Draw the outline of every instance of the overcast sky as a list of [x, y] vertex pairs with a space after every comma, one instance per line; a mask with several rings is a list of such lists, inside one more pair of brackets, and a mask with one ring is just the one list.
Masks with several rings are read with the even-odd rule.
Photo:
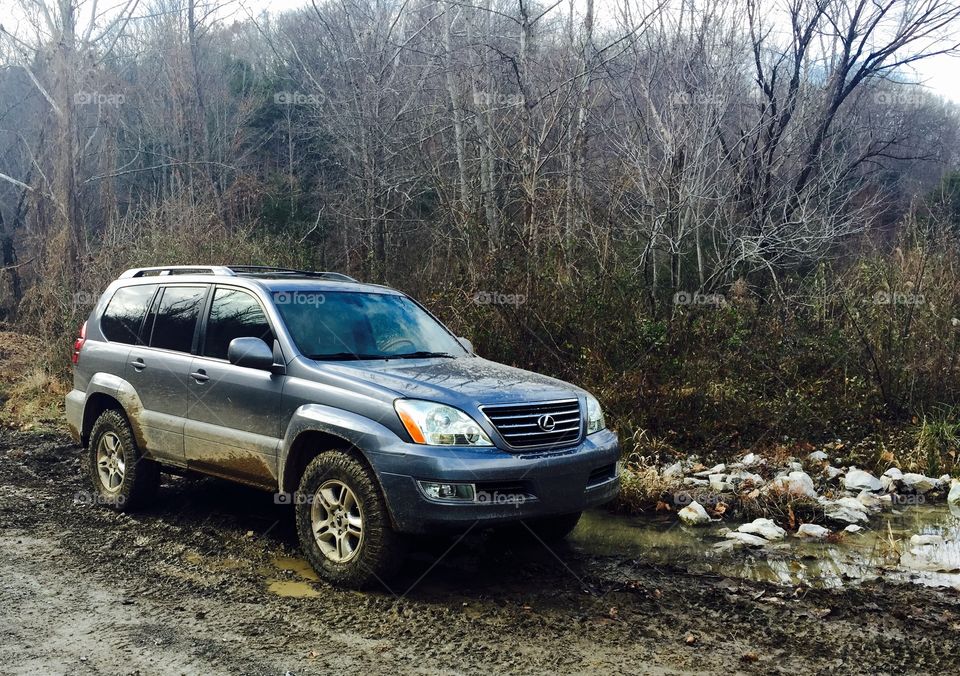
[[[932, 91], [956, 103], [960, 103], [960, 57], [948, 56], [935, 56], [921, 61], [907, 71], [915, 81], [922, 83]], [[308, 6], [311, 0], [213, 0], [220, 4], [219, 16], [224, 20], [241, 19], [267, 11], [274, 14], [291, 9]], [[8, 31], [22, 35], [28, 29], [19, 10], [19, 4], [6, 0], [0, 0], [10, 10], [0, 21]], [[88, 21], [91, 8], [96, 6], [99, 13], [109, 13], [111, 9], [125, 6], [129, 0], [109, 0], [98, 3], [87, 0], [81, 3], [80, 25]], [[614, 15], [611, 8], [616, 0], [596, 0], [597, 22], [601, 25]], [[765, 0], [775, 16], [777, 8], [784, 8], [786, 0]], [[561, 0], [555, 11], [568, 11], [570, 0]], [[575, 7], [582, 6], [582, 0], [573, 0]], [[960, 27], [957, 28], [955, 40], [960, 40]], [[148, 3], [140, 1], [140, 9]], [[678, 2], [682, 0], [666, 0], [670, 2]]]

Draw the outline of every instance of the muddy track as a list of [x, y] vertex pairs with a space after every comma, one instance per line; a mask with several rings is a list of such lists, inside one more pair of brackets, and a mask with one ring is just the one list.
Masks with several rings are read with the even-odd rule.
[[460, 540], [419, 540], [400, 578], [388, 589], [364, 593], [334, 589], [311, 578], [298, 559], [291, 507], [273, 504], [272, 495], [214, 480], [166, 479], [158, 503], [148, 511], [125, 516], [91, 504], [78, 448], [60, 434], [23, 433], [0, 430], [0, 670], [4, 673], [231, 673], [300, 674], [363, 670], [370, 673], [531, 673], [956, 672], [960, 666], [960, 598], [957, 593], [882, 582], [840, 590], [792, 589], [652, 567], [641, 560], [598, 556], [566, 546], [549, 551], [536, 542], [508, 543], [483, 533]]

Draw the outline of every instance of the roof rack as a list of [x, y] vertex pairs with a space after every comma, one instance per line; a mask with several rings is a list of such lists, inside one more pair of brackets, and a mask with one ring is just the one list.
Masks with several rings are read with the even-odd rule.
[[152, 276], [162, 276], [186, 274], [207, 274], [232, 275], [234, 274], [230, 268], [223, 266], [200, 266], [175, 265], [168, 266], [137, 268], [127, 270], [119, 276], [122, 278], [132, 278]]
[[211, 266], [183, 265], [136, 268], [127, 270], [121, 274], [119, 278], [132, 278], [152, 276], [165, 276], [187, 274], [206, 274], [230, 276], [236, 276], [240, 274], [277, 274], [295, 276], [317, 277], [333, 281], [356, 282], [357, 280], [343, 273], [324, 271], [310, 271], [280, 267], [247, 265]]
[[335, 281], [356, 282], [356, 279], [345, 274], [337, 272], [325, 271], [309, 271], [305, 270], [270, 266], [246, 265], [231, 265], [227, 267], [236, 274], [267, 274], [274, 273], [295, 276], [301, 276], [318, 277]]

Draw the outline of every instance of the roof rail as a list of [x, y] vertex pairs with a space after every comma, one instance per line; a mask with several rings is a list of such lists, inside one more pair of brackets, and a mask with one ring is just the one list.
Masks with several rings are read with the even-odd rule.
[[232, 276], [240, 274], [263, 274], [276, 273], [285, 275], [315, 277], [336, 281], [353, 282], [358, 280], [342, 273], [326, 271], [311, 271], [280, 267], [248, 265], [210, 266], [198, 265], [173, 265], [167, 266], [136, 268], [127, 270], [121, 274], [119, 278], [132, 278], [152, 276], [164, 276], [186, 274], [206, 274]]
[[356, 282], [356, 279], [345, 274], [337, 272], [325, 271], [311, 271], [305, 270], [271, 266], [245, 265], [229, 265], [228, 268], [235, 274], [279, 273], [284, 274], [317, 277], [338, 281], [352, 282]]
[[172, 265], [170, 266], [149, 267], [128, 269], [120, 275], [120, 278], [133, 278], [151, 276], [164, 276], [184, 274], [215, 274], [234, 276], [235, 274], [230, 268], [223, 266]]

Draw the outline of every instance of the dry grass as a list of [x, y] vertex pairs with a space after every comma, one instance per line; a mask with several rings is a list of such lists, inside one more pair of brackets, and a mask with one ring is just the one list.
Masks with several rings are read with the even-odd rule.
[[35, 337], [9, 331], [0, 331], [0, 423], [25, 428], [41, 426], [60, 426], [63, 419], [63, 399], [69, 388], [67, 383], [49, 366], [49, 351], [41, 340]]

